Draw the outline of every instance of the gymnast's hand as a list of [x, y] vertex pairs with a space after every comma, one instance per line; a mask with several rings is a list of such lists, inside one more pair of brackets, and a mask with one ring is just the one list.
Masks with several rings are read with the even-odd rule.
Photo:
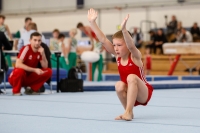
[[44, 53], [44, 48], [40, 46], [38, 50], [38, 51], [42, 56]]
[[95, 11], [92, 7], [89, 11], [88, 9], [88, 21], [90, 22], [94, 22], [97, 18], [98, 14], [97, 11]]
[[33, 71], [39, 75], [43, 74], [45, 72], [41, 70], [42, 69], [37, 68]]
[[126, 30], [126, 24], [128, 20], [129, 16], [129, 13], [124, 19], [122, 23], [121, 24], [121, 28], [122, 32], [124, 30]]

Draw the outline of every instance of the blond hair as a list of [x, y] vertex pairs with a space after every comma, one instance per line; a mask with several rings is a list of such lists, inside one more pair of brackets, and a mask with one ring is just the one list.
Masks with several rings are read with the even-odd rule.
[[124, 39], [124, 37], [121, 29], [120, 31], [116, 32], [112, 37], [112, 39], [118, 38], [119, 39]]
[[77, 33], [77, 29], [74, 28], [70, 30], [75, 36]]

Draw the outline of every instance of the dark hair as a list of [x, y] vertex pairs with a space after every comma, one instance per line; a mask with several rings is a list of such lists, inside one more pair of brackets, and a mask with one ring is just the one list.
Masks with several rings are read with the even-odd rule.
[[163, 31], [162, 27], [161, 29], [160, 27], [159, 30]]
[[57, 29], [55, 29], [54, 28], [53, 33], [56, 32], [60, 33], [61, 32]]
[[77, 28], [83, 27], [83, 25], [80, 21], [77, 25]]
[[30, 38], [31, 40], [33, 36], [42, 36], [40, 33], [36, 32], [35, 32], [31, 34]]
[[154, 30], [151, 30], [147, 33], [153, 33], [154, 34], [155, 33]]
[[26, 17], [25, 19], [25, 23], [26, 22], [30, 20], [32, 21], [32, 18], [28, 17]]
[[6, 17], [4, 15], [0, 15], [0, 19], [1, 18], [5, 19]]
[[58, 39], [65, 38], [65, 35], [61, 33], [60, 33], [58, 37]]

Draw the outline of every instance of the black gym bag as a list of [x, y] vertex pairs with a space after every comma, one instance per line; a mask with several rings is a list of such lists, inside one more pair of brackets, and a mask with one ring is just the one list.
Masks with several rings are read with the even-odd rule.
[[[68, 74], [68, 78], [62, 79], [61, 79], [59, 83], [59, 87], [61, 92], [83, 92], [83, 86], [82, 73], [81, 69], [77, 67], [73, 67], [69, 70]], [[81, 75], [81, 79], [78, 78], [78, 73], [82, 74]]]

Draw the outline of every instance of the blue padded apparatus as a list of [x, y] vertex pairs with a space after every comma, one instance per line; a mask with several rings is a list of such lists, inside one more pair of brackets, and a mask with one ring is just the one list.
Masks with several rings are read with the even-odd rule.
[[[103, 74], [105, 82], [106, 81], [120, 81], [120, 77], [119, 74]], [[152, 77], [151, 76], [147, 76], [146, 79], [148, 81], [152, 81]]]
[[164, 81], [169, 80], [178, 80], [178, 76], [155, 76], [154, 79], [154, 81], [161, 81], [166, 80]]
[[200, 80], [200, 76], [182, 76], [182, 80]]
[[[68, 73], [68, 71], [64, 70], [66, 69], [60, 68], [59, 71], [59, 79], [62, 79], [67, 77]], [[56, 81], [57, 77], [57, 69], [56, 68], [52, 68], [52, 73], [53, 71], [51, 81]]]
[[[199, 79], [200, 81], [200, 76], [158, 76], [154, 76], [148, 75], [146, 78], [150, 84], [155, 88], [153, 89], [164, 89], [187, 88], [185, 89], [194, 88], [200, 88], [200, 84]], [[93, 82], [87, 81], [87, 74], [85, 73], [83, 73], [82, 78], [84, 80], [86, 80], [83, 87], [84, 91], [114, 91], [116, 82], [120, 80], [119, 74], [103, 74], [103, 81], [97, 82]], [[57, 72], [56, 68], [52, 68], [53, 72], [51, 80], [52, 82], [52, 87], [55, 91], [57, 87], [57, 81], [56, 83], [57, 76], [56, 78]], [[62, 79], [66, 78], [68, 72], [64, 69], [60, 68], [59, 71], [59, 80]], [[14, 68], [9, 68], [8, 72], [7, 73], [7, 79], [13, 69]], [[6, 86], [6, 87], [10, 89], [12, 88], [10, 84], [7, 81]], [[49, 85], [45, 84], [45, 88], [49, 89]], [[0, 88], [3, 88], [3, 84], [0, 84]]]

